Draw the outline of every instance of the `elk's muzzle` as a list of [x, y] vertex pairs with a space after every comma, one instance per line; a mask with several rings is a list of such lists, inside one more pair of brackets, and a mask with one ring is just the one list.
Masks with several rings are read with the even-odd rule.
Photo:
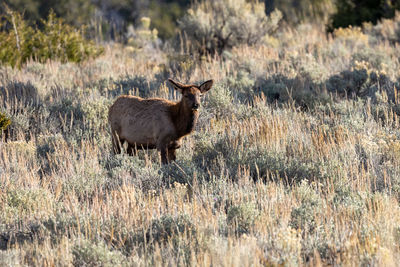
[[199, 104], [193, 104], [192, 109], [193, 110], [198, 110], [200, 106]]

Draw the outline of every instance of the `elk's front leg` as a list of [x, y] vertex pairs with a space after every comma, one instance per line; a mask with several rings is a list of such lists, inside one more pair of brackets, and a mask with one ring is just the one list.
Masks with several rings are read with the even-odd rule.
[[169, 155], [168, 150], [170, 146], [168, 145], [172, 142], [171, 141], [175, 139], [175, 134], [171, 133], [168, 133], [164, 135], [157, 140], [157, 148], [160, 152], [161, 154], [161, 158], [162, 164], [168, 164], [169, 160]]
[[168, 164], [168, 149], [165, 147], [164, 147], [160, 149], [161, 156], [161, 160], [162, 164]]

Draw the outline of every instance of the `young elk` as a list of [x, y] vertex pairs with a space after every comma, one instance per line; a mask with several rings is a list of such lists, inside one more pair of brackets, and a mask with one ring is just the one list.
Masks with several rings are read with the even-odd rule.
[[157, 98], [145, 99], [134, 96], [123, 95], [117, 98], [114, 104], [110, 107], [108, 117], [111, 128], [113, 149], [114, 153], [121, 153], [121, 145], [126, 141], [128, 144], [127, 152], [132, 155], [136, 153], [137, 149], [156, 149], [161, 152], [161, 158], [163, 165], [176, 159], [176, 149], [180, 148], [182, 138], [190, 133], [194, 130], [198, 117], [198, 110], [200, 106], [200, 97], [209, 90], [210, 90], [213, 84], [213, 80], [206, 81], [199, 86], [182, 84], [169, 79], [169, 81], [175, 89], [179, 91], [183, 96], [179, 102], [173, 102], [165, 99]]

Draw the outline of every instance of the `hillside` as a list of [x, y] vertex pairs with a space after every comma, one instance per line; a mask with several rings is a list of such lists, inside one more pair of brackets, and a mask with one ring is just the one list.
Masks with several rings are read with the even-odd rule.
[[[62, 63], [52, 59], [44, 64], [31, 60], [20, 68], [0, 67], [0, 103], [12, 122], [7, 141], [0, 142], [0, 265], [71, 266], [118, 266], [179, 265], [224, 266], [315, 265], [322, 264], [394, 266], [400, 257], [400, 133], [399, 129], [400, 101], [398, 94], [400, 78], [399, 16], [392, 20], [386, 20], [373, 27], [340, 29], [329, 35], [317, 26], [301, 25], [294, 29], [281, 30], [277, 35], [253, 46], [241, 45], [215, 56], [190, 57], [187, 53], [158, 48], [138, 50], [115, 44], [106, 45], [102, 56], [80, 63]], [[119, 94], [132, 94], [144, 97], [154, 96], [177, 100], [180, 96], [166, 83], [168, 78], [195, 83], [214, 78], [214, 86], [204, 99], [195, 133], [185, 138], [175, 163], [163, 166], [156, 151], [140, 152], [138, 157], [112, 154], [107, 116], [108, 108]]]

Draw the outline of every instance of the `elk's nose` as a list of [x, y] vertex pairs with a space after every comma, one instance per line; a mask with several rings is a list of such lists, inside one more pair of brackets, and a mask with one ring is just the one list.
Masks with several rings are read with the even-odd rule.
[[198, 110], [199, 108], [199, 104], [193, 104], [192, 110], [193, 109], [194, 110]]

